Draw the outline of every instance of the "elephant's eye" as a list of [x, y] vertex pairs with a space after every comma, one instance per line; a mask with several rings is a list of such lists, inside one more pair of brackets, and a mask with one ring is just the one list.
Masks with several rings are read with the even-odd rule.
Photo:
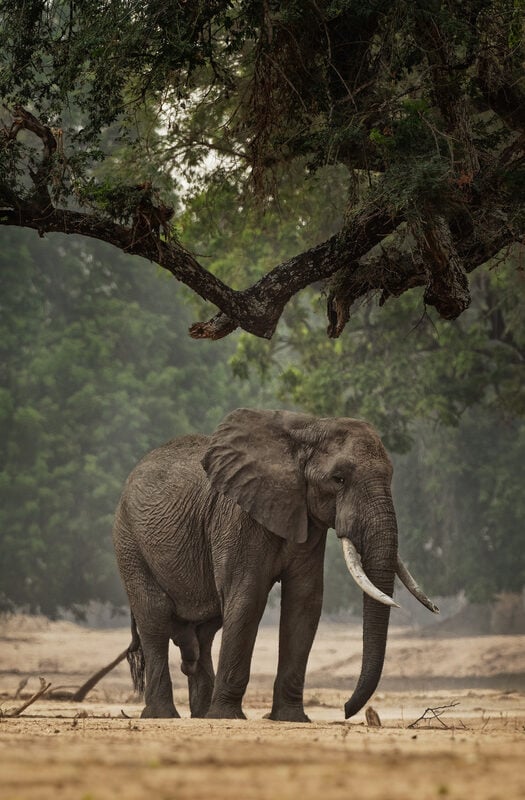
[[343, 485], [345, 481], [344, 477], [341, 475], [333, 475], [332, 478], [338, 485]]

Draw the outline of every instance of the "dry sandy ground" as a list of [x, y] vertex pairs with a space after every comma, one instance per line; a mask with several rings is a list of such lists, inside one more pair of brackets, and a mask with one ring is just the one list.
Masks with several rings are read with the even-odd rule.
[[[154, 798], [158, 800], [296, 798], [303, 800], [342, 798], [393, 800], [444, 798], [452, 800], [512, 800], [525, 797], [525, 636], [513, 636], [441, 639], [420, 637], [401, 629], [391, 631], [383, 682], [371, 702], [383, 721], [383, 728], [369, 728], [362, 713], [349, 722], [343, 720], [342, 706], [353, 688], [360, 663], [360, 630], [343, 625], [322, 624], [310, 660], [306, 696], [311, 725], [275, 723], [261, 718], [269, 708], [277, 648], [277, 631], [267, 626], [260, 630], [245, 707], [249, 721], [190, 721], [183, 675], [179, 673], [176, 652], [171, 657], [175, 699], [184, 720], [139, 720], [140, 706], [132, 696], [127, 666], [122, 664], [103, 680], [83, 704], [40, 699], [17, 718], [0, 717], [0, 799], [5, 800], [101, 800]], [[128, 630], [90, 630], [65, 622], [52, 623], [41, 619], [19, 617], [0, 623], [0, 706], [5, 712], [22, 702], [14, 696], [22, 679], [31, 676], [21, 695], [36, 691], [40, 674], [57, 687], [76, 687], [128, 645]], [[439, 720], [422, 720], [413, 728], [407, 727], [427, 709], [455, 703]]]

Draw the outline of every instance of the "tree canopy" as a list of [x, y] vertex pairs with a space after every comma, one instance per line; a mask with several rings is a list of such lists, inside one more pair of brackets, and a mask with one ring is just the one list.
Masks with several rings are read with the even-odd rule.
[[[347, 324], [354, 302], [376, 292], [382, 303], [416, 286], [423, 287], [422, 302], [447, 319], [455, 319], [470, 305], [469, 274], [523, 238], [524, 223], [525, 144], [524, 0], [321, 0], [281, 3], [270, 0], [215, 0], [211, 2], [172, 2], [32, 0], [1, 0], [0, 5], [0, 92], [4, 107], [0, 144], [0, 224], [94, 237], [158, 263], [218, 310], [210, 321], [194, 323], [189, 332], [196, 338], [219, 338], [239, 327], [259, 337], [271, 338], [286, 305], [297, 292], [312, 284], [327, 294], [328, 336], [337, 337]], [[329, 164], [345, 170], [347, 189], [339, 230], [257, 275], [243, 256], [234, 275], [222, 279], [202, 265], [203, 257], [178, 226], [180, 194], [190, 194], [205, 182], [232, 185], [240, 215], [254, 198], [263, 206], [278, 203], [279, 188], [291, 170], [305, 182]], [[114, 147], [125, 147], [136, 166], [134, 183], [122, 174]]]

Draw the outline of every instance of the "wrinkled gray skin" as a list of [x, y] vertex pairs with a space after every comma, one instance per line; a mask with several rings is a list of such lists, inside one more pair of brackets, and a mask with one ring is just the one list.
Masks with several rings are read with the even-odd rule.
[[[303, 688], [307, 661], [320, 616], [323, 591], [323, 562], [327, 528], [335, 528], [338, 537], [350, 537], [360, 554], [365, 572], [378, 589], [392, 596], [397, 554], [397, 527], [391, 492], [392, 465], [377, 434], [368, 423], [351, 419], [320, 419], [299, 413], [239, 409], [229, 415], [211, 436], [191, 435], [175, 439], [145, 456], [128, 478], [115, 516], [114, 539], [119, 568], [131, 605], [134, 635], [129, 654], [140, 674], [142, 650], [145, 662], [145, 717], [178, 717], [173, 701], [168, 662], [169, 639], [180, 647], [183, 672], [188, 676], [191, 716], [215, 718], [244, 718], [242, 706], [257, 629], [272, 585], [280, 580], [282, 589], [278, 667], [270, 719], [308, 722], [303, 707]], [[363, 663], [357, 687], [345, 707], [346, 718], [360, 710], [377, 687], [383, 664], [390, 609], [364, 594]], [[223, 633], [216, 677], [210, 654], [214, 634], [222, 625]]]

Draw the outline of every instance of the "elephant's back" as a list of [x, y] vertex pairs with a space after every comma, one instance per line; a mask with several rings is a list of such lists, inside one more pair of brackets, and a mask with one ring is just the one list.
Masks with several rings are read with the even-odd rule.
[[153, 530], [177, 527], [181, 519], [187, 519], [202, 504], [209, 485], [201, 461], [208, 445], [209, 437], [201, 435], [188, 435], [170, 441], [148, 453], [131, 472], [124, 486], [119, 505], [120, 517], [125, 516], [127, 525], [139, 539], [153, 536]]
[[165, 484], [172, 486], [178, 482], [177, 477], [184, 477], [191, 480], [204, 478], [204, 471], [201, 465], [201, 461], [208, 446], [210, 437], [197, 434], [192, 434], [175, 438], [156, 448], [143, 457], [131, 472], [126, 483], [125, 490], [143, 483], [159, 488]]
[[200, 462], [209, 444], [210, 437], [202, 434], [188, 434], [188, 435], [177, 437], [161, 445], [148, 453], [137, 465], [136, 469], [142, 466], [153, 466], [156, 464], [162, 464], [165, 466], [168, 464], [191, 465], [195, 465]]

